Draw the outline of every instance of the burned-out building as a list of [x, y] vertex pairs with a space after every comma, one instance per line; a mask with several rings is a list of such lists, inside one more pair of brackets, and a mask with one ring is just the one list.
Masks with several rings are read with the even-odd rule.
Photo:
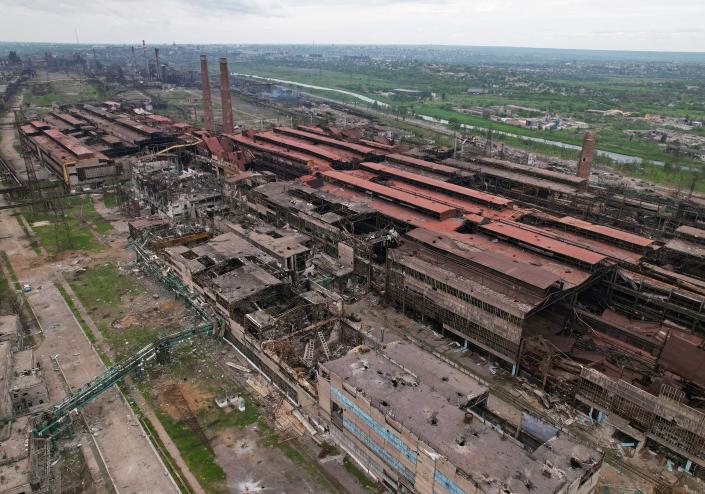
[[121, 165], [115, 162], [102, 153], [87, 146], [73, 136], [65, 134], [46, 122], [37, 120], [20, 127], [20, 139], [24, 147], [33, 157], [46, 165], [68, 187], [73, 188], [86, 185], [98, 186], [108, 182], [113, 182], [122, 178], [123, 169]]
[[336, 441], [375, 477], [394, 492], [437, 493], [485, 493], [503, 492], [516, 494], [533, 492], [572, 493], [588, 493], [594, 490], [602, 463], [602, 454], [566, 435], [555, 435], [533, 450], [487, 423], [472, 410], [483, 407], [489, 389], [475, 379], [410, 343], [394, 342], [377, 352], [365, 347], [358, 347], [341, 358], [320, 364], [319, 401], [322, 415]]
[[264, 368], [291, 400], [310, 408], [313, 403], [314, 390], [310, 372], [319, 358], [330, 358], [349, 346], [348, 337], [338, 323], [342, 315], [342, 300], [338, 295], [309, 279], [300, 278], [295, 259], [308, 249], [299, 242], [307, 240], [295, 232], [267, 228], [249, 229], [237, 224], [229, 224], [229, 232], [214, 237], [207, 242], [191, 247], [181, 245], [164, 249], [165, 261], [191, 290], [210, 302], [229, 324], [226, 337], [252, 360]]
[[35, 360], [34, 351], [31, 349], [16, 352], [12, 357], [13, 365], [13, 369], [11, 378], [10, 395], [15, 414], [22, 415], [46, 408], [49, 404], [48, 390], [41, 374], [39, 363]]
[[[488, 389], [481, 381], [465, 382], [468, 363], [431, 355], [413, 345], [440, 338], [459, 351], [476, 354], [535, 388], [547, 408], [556, 402], [546, 398], [549, 392], [574, 405], [582, 421], [658, 451], [687, 471], [702, 475], [702, 425], [703, 315], [705, 288], [695, 254], [684, 252], [679, 241], [698, 246], [703, 242], [696, 222], [685, 227], [677, 222], [653, 236], [654, 226], [663, 225], [664, 210], [648, 210], [591, 184], [588, 177], [482, 157], [469, 160], [439, 160], [312, 127], [299, 127], [221, 136], [234, 160], [227, 189], [231, 207], [212, 219], [213, 238], [163, 246], [161, 266], [227, 321], [226, 338], [297, 404], [313, 424], [321, 426], [374, 477], [398, 492], [591, 492], [600, 468], [602, 455], [561, 432], [530, 445], [507, 438], [484, 422], [494, 417], [481, 411]], [[384, 343], [389, 312], [419, 322], [413, 333], [393, 327], [415, 344]], [[503, 465], [478, 464], [479, 451], [507, 460]], [[362, 315], [346, 313], [347, 306], [368, 303]], [[447, 387], [455, 374], [463, 390]]]
[[149, 214], [161, 215], [175, 220], [192, 219], [215, 214], [220, 208], [223, 201], [220, 184], [216, 177], [211, 174], [192, 169], [183, 169], [171, 160], [156, 159], [151, 161], [143, 160], [133, 162], [130, 173], [133, 198], [141, 208], [148, 209]]

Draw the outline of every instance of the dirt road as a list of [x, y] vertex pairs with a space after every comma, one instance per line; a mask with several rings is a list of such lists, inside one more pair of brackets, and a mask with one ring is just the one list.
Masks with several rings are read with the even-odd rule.
[[[56, 358], [69, 386], [74, 389], [104, 372], [105, 368], [54, 284], [60, 264], [38, 258], [23, 238], [23, 233], [11, 210], [0, 210], [0, 250], [5, 251], [20, 281], [33, 286], [28, 298], [42, 328], [43, 337], [35, 350], [37, 358], [45, 372], [51, 402], [57, 402], [66, 395], [65, 386], [58, 374], [53, 371], [52, 357]], [[140, 493], [144, 492], [177, 493], [177, 489], [130, 408], [114, 387], [84, 409], [84, 413], [102, 455], [102, 459], [119, 492]], [[101, 463], [101, 458], [93, 458], [89, 462]]]

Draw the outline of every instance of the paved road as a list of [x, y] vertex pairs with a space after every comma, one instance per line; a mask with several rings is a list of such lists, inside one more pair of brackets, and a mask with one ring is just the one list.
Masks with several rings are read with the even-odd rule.
[[[9, 210], [0, 210], [0, 250], [6, 251], [20, 282], [32, 284], [33, 290], [27, 296], [43, 330], [43, 338], [34, 351], [45, 373], [51, 403], [63, 398], [66, 393], [65, 386], [58, 373], [53, 372], [52, 357], [57, 358], [69, 387], [76, 388], [104, 372], [105, 368], [54, 284], [60, 264], [39, 259], [23, 238], [23, 232]], [[178, 493], [161, 460], [146, 437], [131, 409], [114, 387], [84, 409], [84, 413], [102, 454], [104, 462], [117, 490], [124, 493]], [[100, 458], [90, 458], [88, 464], [100, 463]], [[0, 196], [0, 204], [6, 200]]]

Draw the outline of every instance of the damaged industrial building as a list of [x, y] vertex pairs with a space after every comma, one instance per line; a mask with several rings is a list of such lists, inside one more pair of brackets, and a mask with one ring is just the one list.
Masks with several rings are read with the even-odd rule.
[[[28, 159], [43, 162], [70, 190], [116, 182], [127, 183], [130, 239], [140, 267], [183, 298], [289, 401], [314, 433], [326, 434], [370, 476], [391, 492], [428, 494], [523, 493], [587, 494], [594, 492], [604, 463], [613, 456], [587, 437], [595, 430], [616, 441], [627, 459], [645, 449], [664, 456], [675, 468], [705, 479], [705, 205], [695, 197], [657, 204], [590, 180], [596, 136], [588, 134], [574, 173], [531, 166], [488, 156], [451, 156], [447, 149], [415, 148], [380, 137], [373, 127], [341, 129], [314, 125], [273, 126], [265, 130], [235, 128], [226, 60], [221, 59], [222, 127], [216, 128], [205, 56], [201, 58], [205, 129], [196, 129], [157, 115], [136, 113], [115, 103], [67, 106], [19, 126]], [[15, 379], [29, 390], [25, 399], [12, 394], [12, 406], [30, 409], [43, 399], [29, 355], [19, 356], [29, 371]], [[534, 414], [520, 397], [529, 388], [545, 410]]]
[[[314, 427], [324, 430], [374, 478], [396, 492], [523, 492], [588, 493], [595, 487], [605, 453], [573, 436], [564, 423], [542, 424], [554, 432], [542, 435], [528, 425], [535, 417], [513, 423], [501, 420], [488, 402], [489, 384], [474, 374], [469, 354], [483, 356], [513, 379], [528, 380], [549, 408], [559, 400], [594, 427], [607, 427], [635, 452], [645, 447], [663, 454], [681, 469], [702, 477], [705, 471], [704, 350], [705, 293], [700, 260], [705, 231], [693, 204], [675, 204], [654, 208], [589, 183], [590, 138], [577, 175], [484, 157], [462, 161], [376, 141], [363, 130], [355, 140], [321, 127], [305, 126], [212, 134], [224, 151], [217, 156], [202, 148], [188, 153], [207, 156], [190, 160], [221, 184], [222, 208], [195, 205], [191, 223], [207, 231], [206, 240], [182, 234], [184, 219], [169, 214], [169, 182], [157, 178], [151, 187], [164, 189], [163, 205], [150, 211], [172, 221], [132, 232], [142, 262], [155, 265], [225, 322], [225, 338], [287, 396]], [[453, 361], [423, 343], [440, 338], [459, 350]], [[143, 196], [143, 169], [133, 165], [133, 194]], [[378, 322], [395, 317], [406, 322], [382, 327]]]

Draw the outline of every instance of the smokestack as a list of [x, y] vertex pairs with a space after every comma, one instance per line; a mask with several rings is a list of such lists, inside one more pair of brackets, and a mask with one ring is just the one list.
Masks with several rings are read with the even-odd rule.
[[156, 78], [157, 80], [161, 80], [160, 58], [159, 55], [159, 48], [155, 47], [155, 51], [156, 69]]
[[229, 78], [228, 65], [227, 58], [219, 58], [220, 68], [220, 88], [222, 108], [223, 133], [232, 133], [234, 129], [233, 126], [233, 115], [231, 97]]
[[136, 73], [138, 70], [136, 58], [135, 46], [131, 46], [131, 50], [132, 54], [134, 69]]
[[143, 47], [144, 60], [145, 68], [145, 76], [147, 80], [151, 80], [151, 75], [149, 70], [147, 54], [146, 45], [145, 40], [142, 41]]
[[205, 54], [200, 55], [201, 82], [202, 86], [202, 94], [204, 118], [204, 125], [207, 130], [212, 133], [214, 132], [214, 121], [212, 107], [211, 97], [208, 74], [207, 58]]
[[[591, 169], [596, 145], [597, 138], [595, 132], [586, 132], [584, 138], [582, 149], [579, 160], [577, 170], [577, 176], [582, 178], [589, 179]], [[585, 187], [587, 188], [587, 183]]]

